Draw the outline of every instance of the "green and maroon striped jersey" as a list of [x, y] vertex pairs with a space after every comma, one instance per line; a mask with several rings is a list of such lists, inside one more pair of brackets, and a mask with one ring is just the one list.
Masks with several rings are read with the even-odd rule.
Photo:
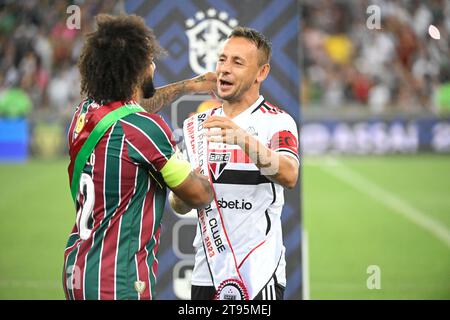
[[[170, 128], [160, 116], [143, 112], [138, 112], [124, 117], [116, 122], [103, 136], [96, 146], [84, 168], [76, 203], [77, 215], [76, 222], [68, 241], [64, 256], [64, 266], [63, 283], [67, 299], [153, 299], [158, 263], [157, 257], [161, 220], [165, 204], [166, 190], [160, 171], [175, 151], [175, 145]], [[110, 105], [101, 106], [86, 99], [76, 110], [68, 132], [69, 154], [84, 124], [97, 119], [95, 114]], [[87, 224], [82, 224], [83, 218], [87, 219]]]

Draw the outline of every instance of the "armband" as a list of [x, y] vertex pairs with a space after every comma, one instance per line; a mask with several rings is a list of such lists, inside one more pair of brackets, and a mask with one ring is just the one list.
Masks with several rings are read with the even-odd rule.
[[179, 159], [175, 153], [166, 163], [160, 171], [167, 186], [171, 188], [174, 188], [180, 185], [188, 176], [192, 170], [191, 166], [189, 162], [185, 160]]

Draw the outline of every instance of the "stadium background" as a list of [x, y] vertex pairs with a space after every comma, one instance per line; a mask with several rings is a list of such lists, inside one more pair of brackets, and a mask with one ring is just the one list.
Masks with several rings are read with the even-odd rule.
[[[79, 98], [79, 82], [76, 63], [83, 41], [82, 35], [92, 28], [93, 16], [99, 12], [117, 13], [123, 10], [143, 14], [170, 55], [158, 63], [156, 81], [159, 86], [195, 74], [188, 66], [188, 40], [183, 26], [201, 10], [208, 18], [208, 9], [214, 8], [229, 23], [233, 19], [261, 30], [271, 37], [275, 47], [275, 72], [265, 84], [264, 94], [296, 117], [301, 116], [302, 192], [296, 190], [290, 197], [297, 206], [282, 217], [298, 221], [287, 229], [293, 233], [287, 242], [295, 244], [291, 260], [294, 264], [288, 298], [337, 299], [450, 299], [450, 201], [448, 194], [450, 187], [450, 102], [450, 68], [449, 57], [450, 5], [445, 1], [198, 1], [0, 1], [0, 204], [0, 299], [60, 299], [64, 297], [61, 289], [62, 253], [75, 217], [67, 186], [65, 135], [68, 119]], [[186, 279], [178, 282], [180, 293], [171, 284], [179, 261], [189, 260], [191, 239], [184, 241], [193, 230], [168, 211], [163, 222], [169, 230], [162, 239], [169, 247], [175, 234], [183, 235], [178, 249], [168, 247], [166, 257], [160, 255], [158, 299], [184, 298]], [[67, 8], [74, 3], [81, 9], [81, 30], [70, 30], [66, 28]], [[162, 114], [169, 122], [180, 109], [194, 109], [198, 104], [189, 99], [180, 101]], [[380, 29], [369, 29], [367, 23], [370, 14], [366, 10], [371, 4], [380, 8]], [[429, 24], [435, 25], [442, 35], [439, 41], [428, 36]], [[295, 95], [282, 90], [301, 92], [301, 114]], [[186, 266], [180, 264], [179, 277], [186, 276]], [[374, 270], [379, 273], [379, 282], [373, 282]], [[237, 8], [252, 7], [244, 14]], [[300, 58], [295, 62], [296, 48]], [[300, 211], [304, 212], [301, 226]]]

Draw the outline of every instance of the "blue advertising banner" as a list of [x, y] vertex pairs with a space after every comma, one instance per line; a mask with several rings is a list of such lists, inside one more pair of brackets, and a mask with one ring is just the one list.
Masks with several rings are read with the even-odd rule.
[[412, 154], [419, 152], [450, 153], [450, 119], [429, 117], [414, 119], [398, 118], [389, 120], [376, 118], [358, 121], [341, 120], [305, 121], [302, 125], [302, 151], [304, 155], [339, 154]]
[[28, 159], [29, 131], [29, 127], [28, 120], [24, 118], [0, 118], [0, 162], [22, 162]]
[[[239, 25], [254, 28], [262, 33], [271, 40], [273, 53], [270, 74], [262, 86], [262, 93], [266, 99], [289, 113], [298, 123], [300, 114], [299, 85], [300, 78], [298, 57], [300, 20], [298, 4], [297, 0], [173, 0], [133, 1], [125, 1], [125, 11], [144, 17], [147, 23], [154, 31], [161, 45], [168, 53], [167, 57], [157, 62], [155, 81], [157, 87], [210, 71], [214, 71], [220, 46], [234, 27]], [[190, 278], [194, 262], [194, 252], [192, 244], [195, 234], [197, 220], [195, 215], [181, 217], [173, 213], [167, 205], [163, 222], [159, 258], [157, 293], [156, 299], [190, 299]], [[284, 244], [286, 248], [287, 271], [287, 285], [284, 299], [302, 299], [300, 186], [292, 190], [285, 191], [285, 203], [282, 214]], [[182, 124], [191, 112], [196, 112], [211, 103], [209, 95], [184, 96], [160, 113], [179, 135]]]

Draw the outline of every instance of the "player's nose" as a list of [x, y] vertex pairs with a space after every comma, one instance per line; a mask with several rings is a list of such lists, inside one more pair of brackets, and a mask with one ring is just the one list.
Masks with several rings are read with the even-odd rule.
[[218, 76], [225, 74], [229, 74], [231, 72], [230, 65], [227, 63], [219, 63], [216, 68], [216, 72]]

